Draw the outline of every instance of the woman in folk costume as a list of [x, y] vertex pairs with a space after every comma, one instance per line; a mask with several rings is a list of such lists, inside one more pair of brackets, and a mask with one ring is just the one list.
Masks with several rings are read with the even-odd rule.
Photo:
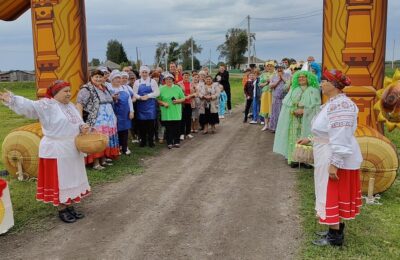
[[[122, 85], [122, 73], [118, 70], [114, 70], [110, 75], [111, 87], [109, 87], [110, 93], [115, 97], [113, 106], [115, 114], [117, 118], [117, 127], [119, 144], [121, 148], [121, 154], [131, 155], [131, 151], [129, 150], [128, 145], [129, 129], [131, 129], [132, 125], [131, 121], [134, 117], [134, 111], [132, 98], [133, 96], [133, 92], [128, 85]], [[125, 73], [126, 79], [129, 74]]]
[[287, 159], [292, 168], [300, 165], [292, 160], [293, 153], [297, 140], [311, 135], [311, 119], [318, 113], [321, 102], [320, 90], [318, 81], [315, 75], [308, 71], [298, 71], [293, 76], [291, 88], [285, 97], [282, 102], [282, 106], [279, 117], [274, 142], [273, 151], [282, 155]]
[[9, 188], [7, 182], [4, 180], [0, 178], [0, 235], [5, 233], [11, 228], [14, 226], [14, 222], [12, 206], [10, 198]]
[[154, 147], [154, 140], [155, 130], [157, 115], [157, 102], [156, 98], [158, 97], [160, 93], [158, 85], [155, 80], [150, 78], [150, 69], [146, 66], [140, 66], [140, 74], [141, 78], [134, 83], [133, 90], [136, 101], [137, 119], [140, 141], [140, 147], [144, 147], [148, 143], [149, 147]]
[[269, 129], [274, 134], [277, 126], [278, 120], [281, 110], [283, 100], [289, 88], [291, 76], [292, 75], [284, 72], [284, 67], [278, 64], [277, 68], [277, 74], [272, 77], [269, 85], [272, 91], [273, 100], [272, 105], [271, 116], [270, 120]]
[[74, 105], [70, 102], [71, 96], [71, 91], [70, 84], [63, 81], [55, 81], [48, 89], [46, 97], [35, 102], [20, 96], [16, 96], [9, 92], [5, 93], [0, 93], [0, 99], [12, 110], [18, 114], [23, 115], [32, 119], [38, 119], [41, 123], [43, 134], [39, 147], [39, 164], [36, 199], [41, 201], [52, 204], [59, 207], [59, 216], [62, 221], [69, 223], [75, 222], [76, 220], [85, 217], [82, 213], [76, 212], [72, 204], [80, 202], [81, 198], [89, 194], [90, 188], [87, 177], [84, 160], [84, 155], [78, 151], [75, 145], [75, 137], [81, 132], [85, 133], [90, 129], [88, 125], [84, 123], [79, 112]]
[[260, 79], [260, 84], [259, 84], [262, 89], [260, 108], [260, 113], [259, 113], [264, 119], [265, 125], [262, 129], [262, 131], [264, 131], [268, 129], [269, 125], [269, 121], [272, 105], [272, 95], [269, 86], [271, 78], [275, 75], [275, 61], [271, 60], [270, 60], [265, 63], [265, 71], [261, 74]]
[[313, 148], [315, 169], [314, 172], [316, 201], [315, 210], [321, 224], [329, 225], [329, 231], [316, 233], [323, 237], [313, 242], [315, 245], [322, 246], [328, 245], [341, 246], [344, 240], [344, 230], [345, 224], [341, 221], [353, 219], [360, 213], [360, 208], [362, 204], [361, 198], [360, 167], [363, 160], [359, 145], [354, 135], [357, 128], [357, 123], [358, 109], [355, 103], [342, 92], [343, 88], [350, 85], [350, 79], [340, 72], [336, 70], [323, 72], [322, 89], [323, 94], [330, 100], [321, 107], [321, 111], [314, 119], [312, 125], [312, 138], [304, 138], [299, 140], [298, 143], [303, 145], [313, 142]]
[[113, 110], [113, 102], [114, 98], [108, 89], [104, 84], [104, 74], [101, 70], [96, 70], [91, 73], [90, 81], [81, 87], [77, 97], [77, 102], [76, 106], [81, 113], [85, 122], [97, 131], [106, 135], [109, 137], [109, 142], [107, 148], [102, 152], [94, 154], [88, 154], [85, 160], [87, 164], [93, 164], [93, 169], [98, 170], [103, 170], [105, 165], [112, 166], [112, 160], [117, 158], [119, 155], [119, 145], [117, 129], [117, 119]]

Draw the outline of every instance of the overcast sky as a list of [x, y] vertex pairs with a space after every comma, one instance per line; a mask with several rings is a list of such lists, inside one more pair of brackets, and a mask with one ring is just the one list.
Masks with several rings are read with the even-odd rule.
[[[204, 49], [198, 57], [200, 61], [207, 60], [211, 52], [212, 61], [217, 62], [219, 54], [216, 50], [217, 46], [224, 42], [225, 32], [230, 28], [234, 27], [247, 28], [246, 16], [259, 19], [251, 19], [251, 31], [256, 33], [256, 56], [262, 59], [280, 59], [285, 56], [303, 60], [311, 54], [321, 61], [322, 43], [322, 0], [221, 0], [217, 1], [205, 0], [174, 0], [152, 1], [124, 0], [86, 0], [87, 24], [89, 61], [93, 58], [105, 59], [107, 40], [116, 39], [122, 42], [129, 58], [135, 61], [136, 57], [135, 47], [138, 47], [143, 61], [147, 64], [154, 64], [155, 45], [159, 42], [167, 42], [176, 41], [181, 43], [193, 35], [195, 41]], [[33, 70], [33, 54], [31, 24], [31, 14], [29, 10], [17, 20], [12, 22], [0, 21], [0, 70], [19, 69]], [[389, 0], [389, 10], [387, 40], [387, 60], [392, 58], [393, 39], [397, 40], [397, 46], [395, 54], [396, 59], [400, 57], [400, 6], [400, 0]], [[283, 20], [294, 15], [310, 16], [304, 19], [290, 20]]]

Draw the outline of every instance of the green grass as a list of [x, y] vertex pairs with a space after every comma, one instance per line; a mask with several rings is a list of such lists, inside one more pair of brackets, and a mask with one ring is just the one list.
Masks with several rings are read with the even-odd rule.
[[381, 195], [380, 201], [382, 205], [364, 205], [361, 209], [361, 213], [355, 220], [346, 222], [345, 239], [345, 244], [341, 249], [330, 247], [321, 248], [312, 245], [311, 241], [317, 238], [313, 232], [317, 230], [324, 230], [321, 226], [316, 224], [314, 206], [314, 196], [313, 175], [312, 171], [298, 171], [298, 182], [301, 198], [300, 213], [302, 217], [302, 223], [304, 234], [304, 238], [300, 254], [300, 259], [399, 259], [400, 253], [400, 223], [399, 219], [400, 205], [400, 182], [398, 179], [392, 187]]
[[244, 94], [243, 89], [242, 82], [241, 78], [230, 78], [231, 88], [231, 95], [232, 105], [234, 106], [240, 104], [242, 104], [244, 101]]
[[[25, 229], [41, 229], [46, 228], [44, 219], [56, 215], [56, 207], [35, 201], [36, 186], [36, 182], [30, 181], [25, 181], [21, 182], [9, 177], [5, 178], [9, 183], [14, 212], [15, 224], [10, 233], [15, 233]], [[144, 148], [140, 148], [135, 145], [130, 144], [130, 148], [133, 153], [130, 157], [123, 156], [112, 166], [101, 172], [87, 168], [88, 176], [91, 186], [118, 181], [124, 176], [129, 174], [138, 175], [143, 172], [142, 163], [141, 163], [144, 158], [157, 155], [159, 150], [165, 146], [158, 145], [156, 149]], [[2, 120], [2, 124], [0, 130], [0, 143], [2, 143], [6, 135], [13, 129], [34, 122], [17, 115], [2, 105], [0, 105], [0, 113]], [[5, 86], [14, 93], [31, 99], [35, 99], [35, 90], [34, 83], [14, 83], [10, 84], [0, 84], [1, 91]], [[234, 106], [243, 102], [243, 90], [241, 84], [241, 80], [234, 79], [231, 81], [232, 97], [232, 102]], [[5, 168], [0, 160], [0, 169]]]

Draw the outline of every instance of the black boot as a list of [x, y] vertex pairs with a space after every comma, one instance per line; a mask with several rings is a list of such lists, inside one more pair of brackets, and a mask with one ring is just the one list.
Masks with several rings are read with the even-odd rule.
[[300, 164], [297, 162], [291, 162], [290, 165], [291, 168], [295, 168], [299, 167]]
[[342, 246], [344, 239], [344, 233], [343, 233], [339, 230], [335, 230], [330, 228], [326, 237], [316, 240], [312, 242], [314, 245], [321, 246], [326, 246], [330, 245], [335, 246]]
[[[321, 237], [326, 237], [328, 235], [328, 231], [316, 231], [315, 234]], [[344, 231], [345, 225], [346, 224], [341, 222], [339, 228], [339, 229], [342, 234]]]

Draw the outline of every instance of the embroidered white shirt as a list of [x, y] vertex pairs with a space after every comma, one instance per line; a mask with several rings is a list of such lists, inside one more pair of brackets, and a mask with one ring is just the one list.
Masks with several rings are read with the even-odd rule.
[[359, 169], [363, 160], [359, 145], [354, 135], [357, 128], [357, 122], [358, 108], [354, 102], [344, 94], [339, 94], [321, 107], [321, 111], [314, 119], [312, 125], [312, 133], [315, 139], [316, 138], [327, 140], [331, 150], [330, 163], [341, 169]]

